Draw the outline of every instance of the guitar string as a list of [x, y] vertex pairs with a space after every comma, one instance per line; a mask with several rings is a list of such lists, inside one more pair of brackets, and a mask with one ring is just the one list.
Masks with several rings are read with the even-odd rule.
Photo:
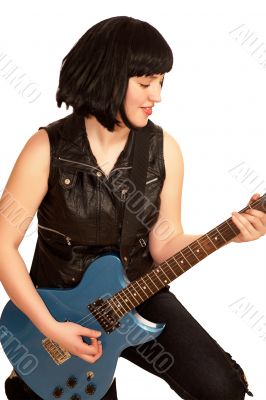
[[[225, 234], [225, 232], [229, 232], [228, 226], [224, 224], [229, 221], [231, 220], [229, 219], [218, 226], [209, 232], [208, 233], [209, 236], [213, 234], [218, 235], [214, 232], [219, 228], [217, 227], [222, 226], [223, 230], [221, 232]], [[171, 263], [166, 261], [162, 263], [162, 264], [166, 263], [167, 265], [164, 271], [161, 272], [165, 273], [167, 268], [168, 272], [174, 264], [175, 265], [178, 263], [174, 262], [172, 266]], [[81, 322], [86, 323], [90, 321], [90, 316], [85, 316], [78, 322]], [[100, 315], [103, 307], [100, 307], [95, 314], [91, 319], [95, 319], [95, 316]], [[260, 199], [256, 201], [252, 204], [253, 206], [261, 201], [261, 197]], [[120, 315], [116, 313], [118, 317], [122, 318], [121, 317], [123, 316], [123, 312], [121, 316]], [[124, 288], [124, 294], [127, 290], [130, 288]], [[138, 283], [138, 279], [134, 282], [136, 283], [140, 286]], [[112, 306], [111, 307], [108, 312], [108, 310], [105, 312], [107, 313], [111, 310]], [[155, 276], [158, 280], [158, 276], [156, 274]], [[109, 300], [109, 301], [113, 299], [111, 298], [107, 299]], [[197, 261], [202, 261], [197, 258], [199, 257], [195, 257], [199, 260]], [[119, 292], [117, 292], [116, 295], [119, 295]], [[232, 231], [232, 229], [230, 226], [230, 231]], [[134, 305], [135, 304], [130, 301], [133, 305], [134, 307]], [[209, 243], [211, 241], [207, 238], [208, 240]], [[216, 249], [217, 249], [215, 245], [213, 244], [215, 248]], [[185, 254], [183, 250], [183, 252], [181, 251], [184, 255]], [[206, 234], [202, 236], [206, 236], [208, 234]], [[189, 254], [191, 254], [191, 251], [189, 251]], [[171, 258], [177, 258], [175, 256]], [[185, 271], [182, 269], [183, 272], [187, 272]], [[153, 273], [154, 273], [154, 271], [150, 271]], [[167, 275], [166, 275], [168, 279], [169, 279]], [[152, 282], [155, 286], [154, 282]], [[141, 298], [140, 294], [139, 297]], [[192, 245], [192, 244], [193, 243], [189, 244]], [[176, 275], [175, 272], [174, 275]], [[148, 276], [149, 278], [151, 277], [149, 276]], [[225, 226], [225, 231], [224, 229]], [[203, 240], [202, 243], [203, 245]], [[170, 269], [169, 267], [170, 265]]]
[[[202, 243], [204, 247], [204, 242], [208, 243], [212, 243], [214, 246], [215, 250], [221, 247], [216, 248], [216, 246], [211, 242], [213, 241], [208, 239], [207, 235], [210, 236], [213, 234], [217, 237], [217, 233], [214, 232], [220, 229], [217, 228], [221, 227], [221, 233], [225, 234], [229, 232], [232, 232], [232, 227], [230, 227], [228, 223], [232, 221], [232, 218], [230, 218], [225, 221], [202, 236]], [[101, 306], [94, 315], [90, 316], [90, 315], [85, 316], [75, 323], [78, 323], [83, 326], [89, 322], [96, 319], [97, 316], [100, 316], [105, 307]], [[161, 268], [162, 265], [165, 267], [163, 272], [167, 270], [172, 270], [171, 267], [176, 265], [179, 262], [171, 261], [171, 263], [166, 260], [159, 266], [158, 265], [156, 269]], [[179, 251], [175, 257], [175, 255], [170, 258], [170, 261], [173, 257], [175, 260], [179, 257], [179, 253], [181, 253], [185, 256], [186, 255], [191, 254], [191, 250], [185, 248], [184, 251]], [[264, 196], [257, 200], [252, 203], [252, 206], [259, 204], [265, 195]], [[130, 289], [127, 287], [123, 289], [122, 289], [126, 296], [125, 295], [126, 299], [127, 297], [126, 291]], [[111, 311], [112, 307], [112, 306], [106, 311], [105, 311], [104, 315]], [[121, 296], [118, 291], [113, 297], [116, 296]], [[243, 209], [243, 213], [246, 209], [254, 207], [251, 207], [247, 206], [247, 207]], [[137, 280], [132, 282], [132, 284], [137, 283], [138, 283], [138, 278]], [[112, 297], [107, 299], [108, 302], [112, 301]], [[181, 256], [181, 259], [177, 261], [181, 261], [184, 257]], [[153, 270], [149, 273], [154, 273], [155, 271]], [[194, 242], [198, 242], [200, 239], [199, 237], [199, 239]], [[157, 274], [154, 278], [158, 278]], [[188, 246], [192, 246], [193, 242], [192, 243]], [[186, 273], [186, 270], [181, 270]], [[123, 315], [123, 312], [120, 317], [120, 319]], [[132, 304], [134, 305], [130, 299], [129, 299]], [[149, 274], [147, 277], [151, 278], [150, 277]], [[163, 264], [167, 264], [166, 266], [164, 265]], [[194, 254], [193, 250], [192, 253]], [[201, 261], [200, 259], [198, 262]], [[234, 237], [238, 235], [236, 234], [236, 235]], [[208, 252], [207, 255], [209, 255]], [[184, 252], [186, 251], [187, 253]], [[196, 257], [198, 260], [197, 256]], [[122, 301], [124, 300], [123, 298]]]
[[[102, 314], [103, 308], [104, 307], [99, 307], [99, 308], [93, 317], [87, 316], [78, 321], [83, 323], [80, 325], [84, 325], [90, 322], [90, 320], [94, 319], [98, 316]], [[168, 280], [169, 278], [167, 274], [170, 269], [173, 273], [171, 262], [166, 262], [167, 266], [165, 266], [165, 271], [161, 270], [166, 276]], [[103, 315], [105, 315], [113, 308], [111, 304], [109, 303], [110, 305], [111, 307], [105, 311]], [[227, 228], [221, 232], [224, 233], [229, 231], [228, 227], [225, 227]], [[149, 278], [153, 284], [153, 285], [157, 287], [155, 283], [151, 280], [151, 276], [148, 275]], [[158, 275], [153, 276], [158, 279], [163, 283]], [[121, 316], [116, 311], [117, 316], [121, 318], [123, 315], [123, 311]], [[129, 288], [125, 288], [124, 293], [127, 297], [126, 291]], [[133, 309], [135, 305], [135, 304], [130, 301], [133, 305]], [[150, 271], [154, 274], [156, 272], [154, 271]], [[136, 283], [140, 286], [136, 280], [135, 284]], [[110, 298], [109, 301], [110, 302], [111, 299], [112, 302], [112, 298]], [[123, 297], [122, 299], [122, 303], [124, 301]], [[174, 262], [174, 265], [176, 265], [176, 262]], [[118, 294], [119, 296], [119, 291], [116, 295]], [[185, 272], [183, 269], [181, 270]], [[140, 293], [139, 296], [141, 298]], [[176, 276], [175, 272], [174, 275]], [[163, 286], [165, 286], [164, 283]], [[209, 243], [209, 238], [208, 241]], [[145, 295], [147, 294], [146, 292]]]
[[[84, 324], [90, 322], [90, 320], [92, 320], [96, 318], [94, 317], [100, 316], [105, 307], [101, 306], [102, 307], [99, 307], [97, 311], [92, 317], [88, 316], [83, 317], [83, 318], [76, 322], [84, 326]], [[166, 270], [170, 271], [172, 266], [174, 266], [179, 263], [177, 262], [172, 261], [167, 262], [165, 261], [161, 264], [167, 264], [163, 272], [167, 272]], [[187, 250], [185, 251], [187, 252], [181, 251], [184, 256], [184, 257], [177, 255], [179, 256], [174, 256], [170, 257], [176, 260], [180, 257], [182, 257], [177, 261], [181, 261], [185, 256], [195, 252]], [[220, 233], [224, 234], [232, 231], [228, 226], [224, 226]], [[202, 241], [203, 246], [205, 241], [207, 243], [212, 243], [212, 240], [209, 240], [206, 236]], [[217, 237], [217, 233], [213, 232], [209, 232], [207, 235], [211, 237], [214, 233]], [[111, 311], [112, 307], [110, 304], [110, 309], [106, 310], [104, 314], [108, 314], [109, 311]], [[128, 290], [127, 286], [126, 288], [123, 289], [125, 294], [126, 290]], [[118, 291], [115, 295], [121, 296]], [[113, 300], [112, 299], [112, 297], [107, 299], [107, 301]], [[195, 256], [198, 260], [198, 262], [201, 261], [197, 256]], [[133, 282], [138, 284], [138, 280], [135, 280], [137, 281]], [[123, 312], [121, 316], [117, 315], [121, 318], [123, 316]], [[215, 245], [213, 244], [214, 248], [217, 249]], [[156, 271], [152, 270], [154, 271], [149, 271], [154, 273]], [[157, 274], [154, 278], [158, 278]], [[160, 268], [158, 265], [156, 269]], [[135, 304], [130, 301], [133, 305]], [[192, 244], [191, 242], [190, 247]]]

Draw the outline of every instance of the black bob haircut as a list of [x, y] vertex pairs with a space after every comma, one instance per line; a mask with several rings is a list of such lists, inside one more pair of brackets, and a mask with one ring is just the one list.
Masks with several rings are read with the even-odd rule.
[[59, 108], [64, 101], [67, 108], [72, 105], [74, 113], [85, 117], [95, 116], [100, 123], [110, 131], [114, 131], [115, 125], [120, 125], [116, 118], [119, 112], [123, 121], [130, 129], [135, 129], [127, 118], [124, 108], [124, 102], [128, 85], [128, 78], [135, 76], [147, 76], [155, 74], [163, 74], [171, 70], [173, 63], [173, 57], [172, 50], [157, 29], [148, 23], [131, 17], [119, 16], [106, 19], [91, 27], [76, 43], [69, 53], [64, 57], [60, 71], [59, 84], [56, 95], [56, 100]]

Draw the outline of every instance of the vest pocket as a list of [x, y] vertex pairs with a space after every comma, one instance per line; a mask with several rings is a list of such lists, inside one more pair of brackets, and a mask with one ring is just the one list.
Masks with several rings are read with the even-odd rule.
[[159, 178], [157, 177], [150, 179], [146, 181], [146, 185], [147, 185], [153, 182], [158, 181]]
[[65, 189], [71, 189], [75, 185], [77, 177], [77, 171], [67, 171], [59, 169], [59, 182], [61, 186]]
[[157, 185], [160, 180], [160, 175], [158, 175], [158, 172], [150, 168], [148, 168], [146, 180], [146, 186], [149, 185], [153, 184], [153, 183]]
[[[54, 233], [59, 237], [65, 240], [67, 244], [67, 245], [71, 246], [71, 242], [72, 238], [67, 235], [54, 229], [38, 224], [38, 228], [40, 228], [46, 231], [51, 231], [49, 232]], [[48, 238], [45, 239], [48, 240], [48, 241], [52, 239], [51, 234], [50, 234]]]

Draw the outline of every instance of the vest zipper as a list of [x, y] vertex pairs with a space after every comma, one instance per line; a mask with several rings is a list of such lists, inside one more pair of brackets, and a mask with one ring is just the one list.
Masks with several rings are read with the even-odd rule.
[[113, 172], [117, 170], [124, 169], [128, 169], [132, 168], [132, 166], [126, 167], [119, 167], [114, 169], [110, 171], [109, 175], [105, 175], [105, 173], [99, 168], [98, 168], [86, 163], [75, 161], [63, 158], [59, 156], [58, 155], [58, 160], [66, 161], [66, 162], [78, 164], [83, 166], [90, 167], [99, 171], [108, 179]]
[[128, 191], [129, 188], [123, 188], [121, 192], [121, 198], [124, 202], [126, 199], [126, 195]]
[[46, 227], [39, 224], [38, 223], [38, 228], [39, 226], [42, 230], [43, 229], [54, 232], [60, 235], [64, 236], [66, 241], [69, 246], [71, 245], [71, 239], [72, 241], [71, 237], [51, 228]]
[[74, 163], [85, 166], [90, 167], [96, 169], [100, 171], [100, 169], [86, 163], [75, 161], [63, 158], [59, 156], [58, 159], [64, 161], [72, 163]]

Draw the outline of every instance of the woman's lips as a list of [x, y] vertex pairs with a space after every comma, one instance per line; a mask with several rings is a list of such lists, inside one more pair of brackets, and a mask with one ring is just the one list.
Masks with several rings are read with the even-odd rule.
[[142, 107], [142, 109], [146, 115], [150, 116], [152, 113], [152, 108], [150, 107]]

